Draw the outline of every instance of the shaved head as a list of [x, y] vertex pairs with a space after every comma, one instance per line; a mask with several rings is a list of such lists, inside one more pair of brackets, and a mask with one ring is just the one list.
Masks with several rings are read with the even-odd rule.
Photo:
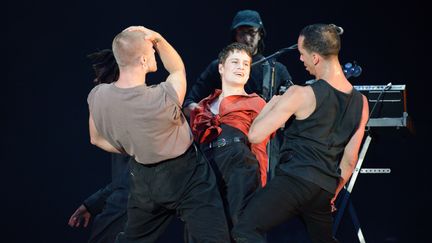
[[151, 45], [151, 42], [145, 40], [145, 36], [143, 32], [137, 31], [123, 31], [117, 35], [114, 39], [112, 44], [112, 48], [115, 58], [117, 62], [120, 67], [138, 65], [141, 57], [145, 54], [145, 49], [146, 45]]

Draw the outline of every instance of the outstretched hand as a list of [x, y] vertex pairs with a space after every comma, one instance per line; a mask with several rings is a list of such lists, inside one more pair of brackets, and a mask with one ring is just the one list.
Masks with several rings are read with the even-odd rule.
[[91, 215], [88, 211], [84, 205], [80, 205], [77, 210], [73, 213], [69, 220], [68, 225], [72, 227], [79, 227], [82, 223], [83, 225], [83, 227], [87, 227], [91, 217]]

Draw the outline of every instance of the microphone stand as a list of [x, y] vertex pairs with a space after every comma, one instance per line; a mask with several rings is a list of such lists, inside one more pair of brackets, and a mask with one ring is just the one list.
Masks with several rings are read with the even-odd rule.
[[[297, 49], [297, 43], [286, 48], [281, 49], [276, 52], [253, 63], [251, 67], [259, 64], [263, 64], [263, 97], [268, 103], [274, 94], [275, 76], [275, 68], [276, 58], [281, 55], [289, 51]], [[267, 143], [268, 163], [267, 170], [268, 176], [268, 180], [274, 176], [274, 170], [278, 162], [279, 161], [273, 161], [277, 158], [273, 158], [272, 145], [274, 143], [274, 139], [278, 140], [277, 135]], [[279, 144], [276, 145], [279, 146]]]
[[252, 66], [259, 64], [267, 60], [269, 60], [273, 58], [275, 58], [286, 52], [290, 51], [291, 50], [296, 50], [297, 48], [297, 43], [286, 48], [283, 48], [272, 54], [257, 61], [252, 64]]
[[272, 97], [274, 94], [275, 73], [275, 68], [276, 58], [281, 55], [289, 51], [298, 49], [297, 48], [297, 43], [286, 48], [283, 48], [272, 54], [257, 61], [251, 64], [253, 65], [250, 66], [254, 66], [263, 63], [262, 65], [269, 65], [270, 67], [270, 74], [269, 78], [267, 75], [266, 79], [270, 78], [269, 86], [268, 87], [264, 87], [264, 83], [268, 80], [263, 80], [263, 98], [268, 102]]

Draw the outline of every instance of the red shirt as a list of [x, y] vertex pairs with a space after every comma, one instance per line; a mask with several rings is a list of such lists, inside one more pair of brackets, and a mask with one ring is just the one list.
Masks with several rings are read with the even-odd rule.
[[[255, 93], [248, 95], [234, 95], [226, 97], [221, 101], [219, 108], [219, 115], [214, 115], [210, 110], [210, 105], [218, 98], [222, 91], [217, 88], [214, 93], [201, 101], [196, 109], [191, 112], [190, 120], [190, 124], [195, 140], [200, 143], [208, 143], [218, 137], [222, 131], [221, 124], [225, 124], [236, 128], [243, 132], [247, 136], [250, 127], [253, 121], [265, 105], [267, 103]], [[251, 151], [256, 157], [259, 163], [262, 186], [266, 184], [267, 179], [268, 157], [266, 147], [269, 137], [259, 144], [250, 144]]]

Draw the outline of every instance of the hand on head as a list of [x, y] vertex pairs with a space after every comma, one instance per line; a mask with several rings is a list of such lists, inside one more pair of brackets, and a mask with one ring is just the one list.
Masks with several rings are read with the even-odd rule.
[[140, 31], [144, 33], [145, 35], [145, 39], [151, 41], [154, 45], [158, 42], [161, 37], [162, 36], [158, 33], [150, 29], [146, 28], [143, 26], [131, 26], [127, 28], [122, 31]]

